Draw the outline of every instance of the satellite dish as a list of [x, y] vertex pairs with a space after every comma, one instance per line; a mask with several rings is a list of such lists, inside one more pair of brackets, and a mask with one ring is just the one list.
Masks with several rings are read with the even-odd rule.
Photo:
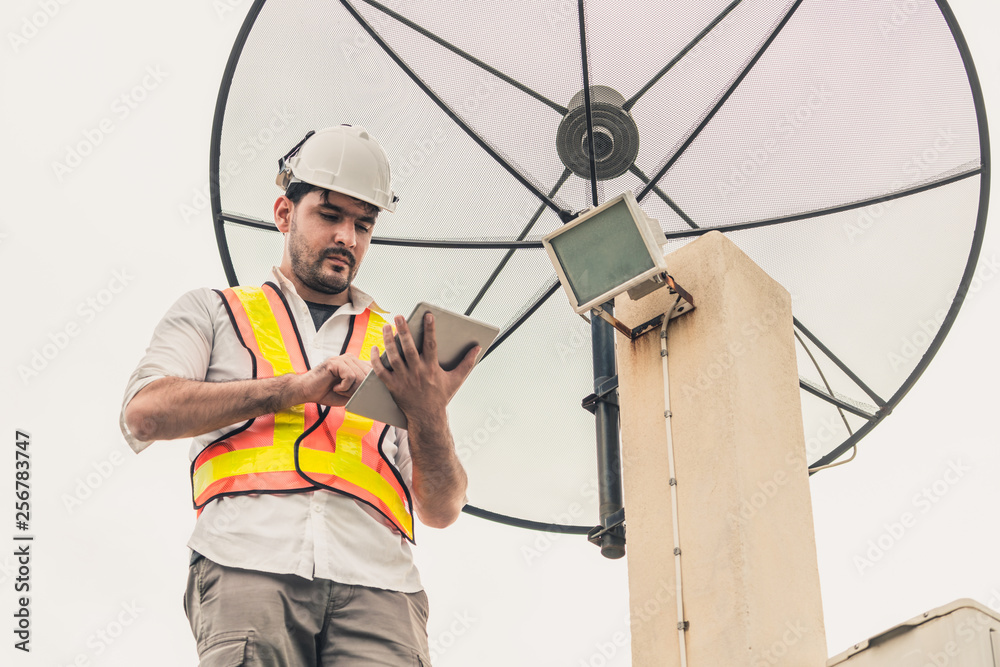
[[[469, 472], [471, 513], [526, 527], [582, 533], [598, 522], [594, 418], [579, 403], [595, 390], [590, 327], [569, 308], [539, 239], [583, 209], [630, 190], [666, 233], [668, 253], [711, 229], [723, 232], [792, 294], [807, 449], [814, 470], [839, 459], [888, 415], [919, 378], [943, 342], [973, 281], [986, 221], [989, 187], [988, 135], [982, 93], [967, 44], [947, 3], [839, 3], [778, 0], [684, 3], [665, 12], [658, 3], [549, 1], [497, 3], [372, 1], [258, 0], [249, 11], [226, 68], [217, 104], [211, 144], [211, 194], [220, 253], [230, 283], [258, 284], [280, 259], [281, 239], [270, 220], [277, 160], [309, 130], [341, 123], [361, 125], [380, 141], [392, 160], [397, 213], [381, 215], [357, 283], [393, 312], [405, 312], [422, 299], [503, 327], [498, 342], [452, 403], [452, 423], [460, 456]], [[764, 316], [746, 327], [748, 340], [769, 321]], [[705, 369], [706, 384], [728, 361]]]

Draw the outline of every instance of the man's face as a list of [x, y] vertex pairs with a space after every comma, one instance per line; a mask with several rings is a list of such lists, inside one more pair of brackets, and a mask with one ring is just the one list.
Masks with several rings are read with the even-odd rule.
[[288, 248], [292, 270], [300, 282], [314, 291], [330, 295], [340, 294], [349, 287], [369, 245], [378, 209], [354, 198], [335, 192], [323, 190], [309, 193], [293, 208], [288, 236]]

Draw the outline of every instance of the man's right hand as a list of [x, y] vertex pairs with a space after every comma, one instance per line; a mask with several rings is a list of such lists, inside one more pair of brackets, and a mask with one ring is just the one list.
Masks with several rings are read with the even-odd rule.
[[196, 436], [266, 414], [271, 414], [302, 403], [311, 402], [333, 406], [344, 406], [370, 369], [371, 365], [350, 354], [327, 359], [303, 375], [289, 374], [271, 378], [212, 382], [198, 381], [175, 377], [166, 377], [153, 381], [134, 396], [125, 409], [125, 418], [129, 431], [140, 441], [165, 440]]
[[347, 354], [336, 357], [331, 357], [306, 373], [298, 376], [302, 392], [303, 402], [314, 402], [323, 405], [340, 407], [345, 405], [371, 369], [371, 364], [361, 360], [352, 354]]

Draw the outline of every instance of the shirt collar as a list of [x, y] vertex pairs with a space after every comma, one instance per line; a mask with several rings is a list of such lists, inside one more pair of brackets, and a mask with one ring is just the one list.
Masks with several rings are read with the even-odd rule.
[[[349, 289], [349, 302], [338, 309], [338, 313], [356, 314], [363, 312], [366, 308], [370, 308], [374, 311], [383, 314], [388, 314], [374, 300], [370, 295], [352, 284]], [[287, 296], [293, 296], [296, 300], [301, 301], [304, 307], [305, 301], [298, 295], [293, 283], [283, 274], [278, 266], [272, 266], [271, 275], [283, 293]]]

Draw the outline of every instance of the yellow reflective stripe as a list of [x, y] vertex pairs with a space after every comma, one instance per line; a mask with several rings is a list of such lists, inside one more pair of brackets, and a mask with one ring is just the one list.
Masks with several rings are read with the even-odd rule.
[[[402, 498], [398, 495], [393, 487], [375, 470], [365, 465], [360, 458], [339, 456], [330, 453], [300, 446], [299, 453], [300, 468], [305, 472], [334, 475], [366, 490], [384, 502], [394, 516], [405, 529], [408, 534], [412, 534], [412, 520]], [[338, 449], [341, 444], [338, 437]]]
[[[254, 333], [260, 352], [272, 367], [276, 376], [295, 372], [279, 326], [262, 288], [254, 287], [237, 287], [232, 289], [240, 300]], [[297, 438], [301, 435], [305, 428], [304, 405], [297, 405], [275, 413], [274, 418], [275, 426], [273, 442], [276, 447], [287, 447], [291, 452]]]
[[386, 324], [387, 320], [375, 312], [371, 310], [367, 327], [360, 351], [359, 358], [363, 360], [370, 360], [370, 352], [373, 346], [378, 346], [382, 352], [384, 346], [383, 342], [382, 327]]
[[236, 287], [232, 289], [240, 300], [253, 330], [261, 353], [274, 369], [274, 375], [278, 376], [294, 372], [294, 370], [278, 325], [265, 294], [261, 288]]
[[196, 470], [194, 475], [195, 497], [199, 497], [210, 484], [218, 480], [244, 474], [295, 470], [293, 454], [291, 449], [281, 449], [271, 446], [241, 449], [213, 456]]
[[362, 439], [371, 429], [374, 423], [371, 419], [346, 411], [343, 422], [336, 432], [336, 451], [339, 455], [362, 460]]
[[274, 418], [275, 423], [273, 443], [275, 447], [286, 448], [291, 451], [297, 439], [305, 430], [305, 406], [300, 404], [275, 413]]

